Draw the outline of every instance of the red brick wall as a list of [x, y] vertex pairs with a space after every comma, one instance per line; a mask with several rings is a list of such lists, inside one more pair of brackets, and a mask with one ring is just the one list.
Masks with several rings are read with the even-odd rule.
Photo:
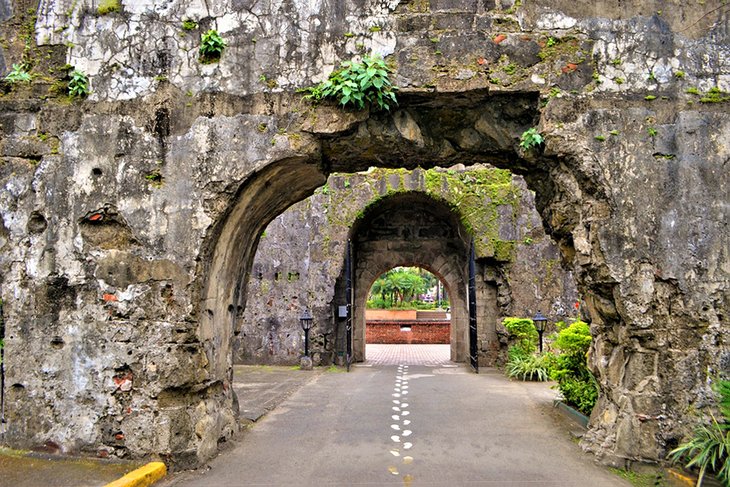
[[[426, 322], [422, 321], [418, 322], [412, 321], [368, 321], [366, 324], [366, 343], [379, 344], [446, 344], [450, 343], [450, 321], [430, 321]], [[411, 331], [402, 331], [403, 326], [410, 326]]]

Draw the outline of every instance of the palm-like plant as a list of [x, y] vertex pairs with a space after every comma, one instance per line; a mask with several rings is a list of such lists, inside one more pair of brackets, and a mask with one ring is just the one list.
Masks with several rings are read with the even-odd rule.
[[505, 370], [508, 377], [519, 379], [525, 381], [545, 381], [549, 380], [549, 359], [547, 355], [538, 356], [534, 355], [529, 355], [522, 357], [518, 357], [509, 361], [506, 365]]
[[712, 422], [708, 425], [704, 424], [697, 427], [694, 432], [694, 436], [688, 441], [670, 452], [669, 456], [673, 461], [686, 460], [686, 467], [696, 467], [700, 469], [696, 486], [700, 487], [707, 472], [714, 472], [719, 480], [726, 485], [730, 485], [730, 381], [720, 380], [717, 389], [721, 396], [720, 408], [725, 420], [720, 422], [712, 414]]

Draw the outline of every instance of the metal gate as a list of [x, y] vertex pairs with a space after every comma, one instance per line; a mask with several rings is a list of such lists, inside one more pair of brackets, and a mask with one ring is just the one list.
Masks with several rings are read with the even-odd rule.
[[347, 312], [346, 321], [346, 362], [347, 370], [349, 373], [353, 358], [352, 348], [353, 310], [352, 265], [352, 244], [349, 239], [347, 243], [345, 267], [346, 281], [346, 308]]
[[470, 365], [476, 374], [479, 368], [478, 363], [477, 334], [476, 294], [476, 280], [474, 240], [472, 239], [471, 243], [468, 268], [469, 275], [468, 286], [468, 299], [469, 321], [469, 345]]

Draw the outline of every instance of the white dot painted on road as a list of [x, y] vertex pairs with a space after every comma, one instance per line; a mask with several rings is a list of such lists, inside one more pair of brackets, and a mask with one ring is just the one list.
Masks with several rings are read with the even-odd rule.
[[[407, 402], [402, 402], [398, 399], [392, 399], [394, 405], [391, 409], [396, 413], [391, 415], [392, 420], [400, 423], [395, 423], [390, 425], [391, 429], [400, 433], [400, 435], [393, 435], [390, 437], [393, 442], [398, 444], [402, 444], [403, 449], [409, 450], [413, 447], [413, 443], [409, 442], [401, 442], [401, 437], [408, 437], [412, 435], [412, 430], [406, 429], [402, 431], [402, 426], [407, 426], [412, 423], [409, 419], [403, 418], [410, 415], [410, 411], [406, 410], [409, 406]], [[397, 398], [405, 397], [409, 393], [409, 389], [407, 375], [408, 366], [401, 364], [398, 369], [393, 390], [392, 397]], [[404, 473], [403, 480], [405, 487], [410, 486], [413, 480], [413, 475]], [[411, 465], [414, 461], [413, 456], [404, 456], [402, 459], [402, 465]], [[393, 457], [401, 457], [400, 448], [390, 448], [389, 451]], [[389, 465], [388, 469], [391, 474], [396, 475], [400, 475], [397, 467]]]

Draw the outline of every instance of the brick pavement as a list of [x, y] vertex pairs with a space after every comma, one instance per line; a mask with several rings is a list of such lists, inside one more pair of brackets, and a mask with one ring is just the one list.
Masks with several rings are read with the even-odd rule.
[[366, 358], [365, 365], [429, 365], [433, 366], [452, 363], [450, 361], [450, 344], [407, 344], [403, 345], [381, 344], [366, 344]]

